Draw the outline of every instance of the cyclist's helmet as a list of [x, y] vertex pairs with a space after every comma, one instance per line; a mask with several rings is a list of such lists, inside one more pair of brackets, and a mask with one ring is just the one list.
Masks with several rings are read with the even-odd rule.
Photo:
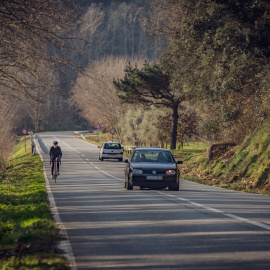
[[58, 145], [58, 142], [56, 141], [53, 142], [54, 145]]

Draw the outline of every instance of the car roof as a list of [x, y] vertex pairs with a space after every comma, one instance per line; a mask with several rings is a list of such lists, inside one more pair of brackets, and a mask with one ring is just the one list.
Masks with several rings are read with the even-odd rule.
[[149, 150], [158, 151], [163, 150], [161, 151], [166, 151], [170, 152], [170, 150], [164, 148], [154, 147], [137, 147], [133, 150]]
[[120, 144], [120, 142], [110, 141], [105, 142], [103, 143], [115, 143]]

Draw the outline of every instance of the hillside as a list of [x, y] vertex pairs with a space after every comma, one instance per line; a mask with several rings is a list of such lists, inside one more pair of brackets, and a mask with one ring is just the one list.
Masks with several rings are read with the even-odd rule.
[[270, 118], [265, 123], [254, 131], [251, 135], [247, 137], [241, 145], [233, 147], [223, 154], [217, 153], [210, 162], [206, 153], [200, 154], [185, 162], [182, 168], [182, 172], [186, 179], [189, 179], [198, 182], [238, 190], [242, 190], [250, 192], [257, 192], [270, 194]]

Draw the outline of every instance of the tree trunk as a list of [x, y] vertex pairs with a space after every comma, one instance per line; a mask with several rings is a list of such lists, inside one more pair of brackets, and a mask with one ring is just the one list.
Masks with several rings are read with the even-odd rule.
[[39, 103], [35, 102], [34, 115], [34, 129], [35, 133], [38, 133], [38, 104]]
[[127, 50], [128, 52], [127, 47], [127, 17], [126, 19], [127, 14], [125, 14], [124, 23], [124, 33], [125, 41], [124, 39], [125, 53], [125, 57], [127, 57], [127, 52], [128, 54]]
[[171, 136], [171, 144], [170, 148], [171, 150], [176, 149], [177, 135], [177, 128], [179, 116], [178, 112], [178, 108], [179, 104], [178, 103], [173, 106], [173, 126]]

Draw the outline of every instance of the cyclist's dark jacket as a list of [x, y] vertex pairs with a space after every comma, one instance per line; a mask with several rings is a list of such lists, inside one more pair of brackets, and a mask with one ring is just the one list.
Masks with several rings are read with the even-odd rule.
[[62, 158], [60, 157], [62, 157], [62, 152], [60, 147], [58, 146], [55, 148], [53, 145], [50, 149], [50, 153], [49, 154], [52, 159], [54, 159], [58, 157]]

